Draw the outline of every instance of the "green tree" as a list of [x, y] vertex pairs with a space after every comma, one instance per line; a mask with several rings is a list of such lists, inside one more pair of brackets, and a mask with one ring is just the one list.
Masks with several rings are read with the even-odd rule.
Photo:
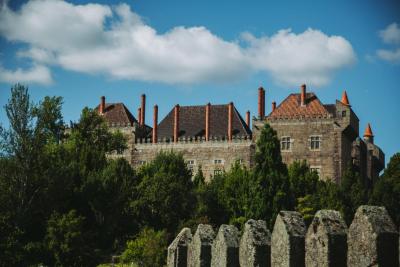
[[400, 153], [395, 153], [391, 158], [383, 174], [377, 181], [374, 186], [372, 195], [369, 203], [373, 205], [378, 205], [385, 206], [391, 216], [399, 226], [400, 222]]
[[144, 227], [136, 239], [127, 242], [126, 248], [121, 257], [122, 262], [126, 263], [130, 263], [135, 262], [138, 266], [149, 267], [159, 267], [164, 266], [166, 261], [167, 235], [165, 231], [154, 231], [153, 229]]
[[290, 190], [292, 193], [294, 198], [296, 199], [300, 197], [303, 197], [310, 194], [314, 194], [316, 191], [319, 178], [317, 173], [310, 171], [309, 167], [306, 161], [295, 161], [290, 165], [288, 169], [288, 173], [290, 185]]
[[137, 216], [143, 219], [142, 224], [157, 230], [163, 229], [167, 229], [168, 233], [175, 233], [180, 223], [189, 219], [192, 214], [195, 207], [195, 203], [194, 188], [191, 177], [191, 172], [187, 167], [181, 154], [175, 154], [172, 152], [160, 152], [153, 161], [147, 164], [140, 170], [138, 174], [140, 182], [137, 188], [137, 198], [132, 201], [132, 208], [137, 211]]
[[367, 184], [365, 180], [355, 168], [354, 166], [350, 165], [345, 171], [342, 177], [340, 185], [344, 211], [344, 218], [347, 223], [351, 223], [352, 220], [357, 209], [360, 205], [368, 204], [368, 189]]
[[277, 213], [281, 210], [294, 208], [293, 203], [294, 203], [290, 191], [290, 185], [286, 165], [282, 163], [282, 158], [280, 152], [280, 144], [275, 131], [266, 123], [263, 128], [256, 144], [254, 178], [252, 179], [250, 193], [253, 197], [252, 204], [249, 209], [250, 213], [249, 216], [256, 219], [265, 219], [271, 227], [273, 224]]
[[86, 246], [83, 226], [84, 222], [84, 218], [82, 216], [78, 216], [75, 210], [72, 210], [66, 214], [53, 213], [48, 222], [46, 238], [45, 236], [48, 249], [54, 257], [56, 266], [82, 266], [87, 265], [91, 254], [90, 253]]

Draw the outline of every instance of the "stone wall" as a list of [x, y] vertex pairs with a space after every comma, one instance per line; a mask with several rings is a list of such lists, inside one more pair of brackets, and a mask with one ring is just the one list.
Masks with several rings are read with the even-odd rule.
[[[282, 161], [288, 165], [297, 160], [307, 160], [307, 162], [311, 168], [319, 168], [321, 179], [336, 179], [341, 176], [339, 167], [341, 160], [341, 129], [334, 124], [334, 118], [323, 118], [319, 119], [315, 119], [307, 119], [267, 120], [270, 125], [277, 133], [279, 141], [283, 137], [290, 137], [291, 149], [287, 151], [281, 151]], [[321, 147], [317, 150], [310, 150], [310, 138], [313, 134], [321, 137]]]
[[214, 171], [228, 171], [233, 164], [237, 161], [240, 161], [245, 167], [251, 167], [253, 163], [254, 145], [250, 139], [244, 139], [236, 138], [230, 142], [226, 140], [212, 140], [208, 141], [202, 140], [189, 140], [181, 139], [178, 143], [168, 142], [160, 142], [155, 144], [142, 142], [143, 143], [136, 143], [132, 152], [132, 165], [137, 168], [141, 165], [152, 161], [160, 151], [168, 152], [172, 151], [176, 153], [182, 153], [183, 157], [188, 164], [188, 167], [192, 169], [193, 174], [195, 174], [200, 166], [207, 181], [215, 174]]
[[209, 225], [199, 225], [193, 237], [189, 228], [184, 228], [175, 239], [168, 248], [168, 267], [179, 266], [239, 266], [243, 267], [284, 266], [345, 266], [354, 267], [362, 266], [399, 267], [399, 234], [396, 227], [384, 207], [370, 206], [360, 206], [356, 212], [353, 221], [348, 228], [339, 212], [331, 210], [322, 210], [317, 212], [310, 226], [306, 229], [303, 219], [298, 212], [290, 211], [281, 211], [278, 215], [271, 235], [264, 221], [249, 220], [244, 226], [242, 235], [234, 225], [222, 225], [216, 233]]

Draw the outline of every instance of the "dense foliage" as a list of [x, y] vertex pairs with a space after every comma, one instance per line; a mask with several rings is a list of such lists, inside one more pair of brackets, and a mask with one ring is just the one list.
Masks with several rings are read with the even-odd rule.
[[212, 178], [210, 182], [206, 182], [200, 169], [193, 178], [181, 155], [170, 152], [160, 153], [155, 160], [134, 171], [126, 160], [106, 156], [126, 149], [125, 139], [120, 132], [110, 132], [102, 117], [94, 110], [87, 108], [83, 109], [80, 119], [66, 128], [61, 114], [62, 102], [61, 97], [47, 97], [37, 104], [31, 103], [27, 88], [16, 84], [11, 91], [11, 97], [5, 108], [9, 121], [9, 129], [0, 126], [0, 266], [93, 266], [110, 261], [112, 255], [120, 255], [123, 262], [134, 262], [139, 266], [162, 266], [166, 259], [166, 247], [183, 226], [195, 228], [198, 223], [208, 223], [216, 226], [227, 222], [241, 227], [248, 218], [266, 220], [271, 229], [278, 210], [299, 210], [308, 224], [318, 209], [326, 208], [340, 210], [348, 223], [359, 205], [367, 203], [386, 206], [396, 222], [400, 224], [400, 153], [393, 156], [383, 174], [372, 188], [352, 165], [343, 176], [340, 185], [319, 180], [317, 174], [309, 170], [306, 162], [295, 162], [289, 166], [283, 165], [276, 132], [266, 123], [256, 144], [255, 167], [250, 169], [244, 167], [238, 162], [228, 171]]

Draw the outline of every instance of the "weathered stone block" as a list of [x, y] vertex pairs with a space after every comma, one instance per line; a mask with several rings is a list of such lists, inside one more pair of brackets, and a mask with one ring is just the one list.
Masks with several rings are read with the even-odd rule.
[[349, 228], [348, 239], [348, 266], [399, 266], [399, 237], [396, 228], [387, 211], [384, 207], [372, 206], [360, 206], [357, 210], [352, 223]]
[[220, 227], [217, 235], [212, 246], [212, 258], [211, 267], [239, 267], [239, 231], [235, 226], [231, 225], [227, 225], [223, 224]]
[[187, 265], [187, 261], [188, 247], [192, 240], [192, 236], [191, 231], [189, 228], [183, 228], [181, 231], [173, 241], [168, 248], [167, 261], [167, 266], [170, 267], [186, 267]]
[[269, 230], [267, 229], [266, 222], [261, 220], [248, 220], [245, 225], [243, 234], [240, 241], [239, 255], [241, 267], [260, 267], [271, 266], [270, 255], [271, 235]]
[[215, 237], [215, 233], [213, 229], [210, 225], [199, 224], [196, 232], [193, 237], [191, 244], [189, 245], [188, 262], [188, 267], [207, 267], [211, 266], [211, 250], [213, 242]]
[[304, 240], [306, 232], [306, 227], [303, 219], [300, 213], [292, 211], [281, 211], [277, 216], [272, 234], [271, 243], [271, 266], [304, 266]]
[[319, 267], [324, 266], [330, 266], [334, 267], [339, 266], [346, 266], [347, 250], [347, 227], [339, 212], [332, 210], [319, 210], [316, 214], [312, 222], [307, 231], [305, 244], [306, 250], [306, 266], [315, 266]]

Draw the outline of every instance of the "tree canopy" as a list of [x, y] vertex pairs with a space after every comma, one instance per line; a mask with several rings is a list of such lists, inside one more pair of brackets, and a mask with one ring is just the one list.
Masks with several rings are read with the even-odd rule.
[[62, 97], [46, 97], [38, 103], [31, 102], [27, 87], [17, 84], [11, 88], [11, 96], [5, 108], [10, 124], [8, 129], [0, 126], [0, 221], [0, 266], [95, 266], [103, 262], [109, 262], [112, 255], [120, 255], [123, 262], [133, 262], [141, 266], [164, 266], [166, 258], [165, 249], [183, 226], [195, 228], [198, 223], [208, 223], [217, 226], [224, 223], [230, 223], [241, 227], [249, 218], [266, 220], [271, 230], [277, 214], [281, 210], [299, 210], [308, 224], [318, 209], [335, 209], [340, 211], [348, 223], [358, 206], [367, 203], [385, 206], [396, 222], [400, 224], [400, 152], [394, 155], [381, 176], [373, 187], [350, 165], [342, 177], [340, 185], [320, 180], [316, 172], [311, 172], [306, 162], [294, 162], [288, 166], [283, 164], [276, 132], [266, 123], [257, 141], [254, 166], [248, 169], [238, 162], [228, 170], [206, 182], [200, 168], [193, 178], [181, 154], [165, 151], [158, 154], [155, 159], [135, 171], [125, 159], [108, 156], [127, 149], [125, 137], [119, 132], [111, 131], [96, 110], [84, 108], [78, 121], [66, 127], [62, 115]]

